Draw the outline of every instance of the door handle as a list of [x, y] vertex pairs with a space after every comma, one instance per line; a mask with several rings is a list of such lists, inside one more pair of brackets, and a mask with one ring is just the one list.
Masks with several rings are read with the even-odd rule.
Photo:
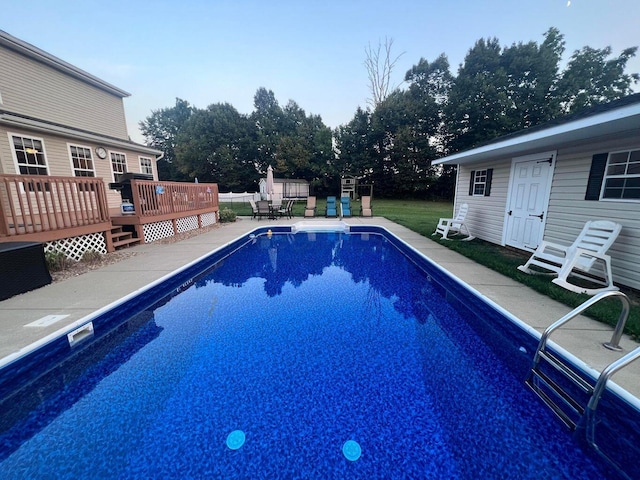
[[542, 221], [544, 217], [544, 212], [539, 215], [535, 215], [531, 214], [529, 216], [541, 218], [539, 219]]

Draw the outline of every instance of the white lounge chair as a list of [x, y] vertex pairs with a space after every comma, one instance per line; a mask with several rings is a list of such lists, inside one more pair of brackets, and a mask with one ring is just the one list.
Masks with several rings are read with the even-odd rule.
[[467, 241], [475, 238], [470, 232], [464, 222], [469, 209], [468, 203], [461, 204], [461, 206], [455, 218], [440, 218], [435, 231], [432, 235], [441, 234], [443, 239], [450, 240], [447, 235], [451, 234], [455, 235], [462, 234], [468, 235], [463, 240]]
[[[621, 230], [621, 225], [611, 221], [597, 220], [599, 221], [588, 221], [572, 245], [565, 246], [547, 241], [543, 241], [525, 264], [518, 267], [520, 271], [529, 274], [537, 274], [558, 275], [552, 282], [573, 292], [594, 295], [603, 291], [618, 290], [613, 284], [611, 269], [610, 258], [606, 253], [616, 239]], [[578, 277], [594, 284], [603, 286], [599, 288], [591, 288], [576, 285], [568, 282], [568, 276]]]

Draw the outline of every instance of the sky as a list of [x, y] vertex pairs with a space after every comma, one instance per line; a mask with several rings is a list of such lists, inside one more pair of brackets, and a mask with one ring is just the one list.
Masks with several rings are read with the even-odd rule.
[[[541, 43], [548, 28], [557, 27], [566, 41], [565, 63], [573, 52], [587, 45], [596, 49], [611, 46], [616, 57], [625, 47], [640, 46], [640, 5], [637, 0], [339, 0], [173, 0], [0, 0], [0, 29], [132, 94], [124, 100], [129, 134], [133, 141], [145, 142], [137, 125], [155, 110], [173, 107], [178, 97], [201, 109], [215, 103], [228, 102], [244, 115], [253, 112], [253, 97], [260, 86], [272, 91], [282, 107], [291, 99], [309, 114], [319, 115], [331, 129], [350, 122], [358, 106], [365, 108], [371, 95], [366, 67], [366, 50], [392, 40], [392, 57], [400, 56], [392, 73], [394, 85], [402, 87], [405, 73], [423, 57], [430, 62], [445, 52], [454, 75], [468, 51], [479, 38], [497, 38], [502, 46], [531, 41]], [[640, 57], [632, 58], [626, 72], [640, 72]]]

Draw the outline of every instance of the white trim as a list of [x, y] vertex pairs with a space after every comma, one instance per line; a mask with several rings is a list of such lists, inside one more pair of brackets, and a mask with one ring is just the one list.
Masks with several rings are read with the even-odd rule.
[[15, 136], [22, 138], [27, 138], [32, 140], [36, 140], [40, 141], [42, 145], [42, 149], [44, 156], [46, 175], [49, 176], [50, 172], [49, 166], [48, 157], [46, 150], [45, 142], [43, 138], [32, 136], [26, 136], [23, 134], [7, 131], [9, 146], [11, 152], [14, 164], [15, 172], [18, 175], [22, 175], [20, 171], [19, 165], [12, 137]]
[[640, 177], [640, 174], [617, 176], [612, 175], [610, 176], [607, 175], [607, 171], [609, 166], [609, 162], [612, 155], [620, 153], [627, 153], [627, 157], [629, 157], [631, 152], [636, 151], [640, 151], [640, 149], [636, 148], [628, 148], [626, 149], [616, 150], [608, 153], [607, 160], [605, 165], [605, 169], [601, 185], [601, 189], [598, 201], [610, 202], [612, 201], [616, 202], [633, 203], [640, 203], [640, 199], [620, 198], [604, 198], [605, 187], [606, 185], [607, 177], [612, 178], [628, 178], [632, 177], [635, 178]]
[[[149, 174], [154, 175], [154, 171], [153, 166], [154, 159], [152, 157], [139, 155], [138, 158], [139, 169], [141, 173]], [[142, 161], [143, 159], [148, 160], [151, 162], [149, 166], [151, 168], [151, 172], [149, 173], [144, 171], [143, 164], [142, 166]]]
[[93, 177], [95, 178], [97, 174], [96, 169], [95, 161], [92, 147], [75, 143], [71, 143], [67, 142], [67, 149], [69, 157], [71, 169], [72, 176], [79, 177], [75, 173], [75, 167], [73, 163], [73, 157], [71, 151], [71, 147], [88, 149], [92, 165]]
[[[109, 150], [108, 153], [108, 157], [111, 171], [112, 181], [116, 183], [115, 173], [113, 167], [113, 160], [111, 156], [113, 154], [118, 155], [122, 155], [124, 158], [124, 162], [125, 172], [128, 172], [128, 162], [126, 154], [127, 153]], [[122, 172], [118, 172], [119, 174]]]

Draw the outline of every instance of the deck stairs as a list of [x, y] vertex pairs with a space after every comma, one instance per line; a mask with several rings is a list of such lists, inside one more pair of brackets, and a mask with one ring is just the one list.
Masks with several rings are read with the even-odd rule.
[[141, 239], [134, 236], [133, 232], [124, 231], [122, 226], [115, 226], [111, 229], [110, 233], [112, 244], [115, 250], [119, 250], [133, 246], [141, 243]]

